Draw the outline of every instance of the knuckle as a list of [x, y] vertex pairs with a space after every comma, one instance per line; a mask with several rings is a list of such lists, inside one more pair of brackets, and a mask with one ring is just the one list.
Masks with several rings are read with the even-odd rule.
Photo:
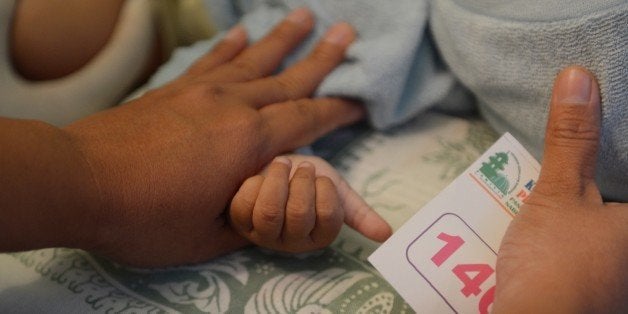
[[337, 214], [339, 209], [334, 201], [326, 200], [319, 200], [317, 203], [317, 220], [320, 220], [320, 223], [325, 224], [330, 223], [336, 220]]
[[244, 115], [241, 119], [240, 125], [240, 129], [248, 133], [256, 133], [260, 131], [262, 129], [263, 125], [263, 121], [259, 115], [255, 115], [251, 114], [249, 115]]
[[554, 123], [549, 126], [548, 132], [550, 141], [554, 144], [560, 146], [579, 146], [583, 144], [597, 143], [599, 136], [599, 127], [589, 122], [590, 117], [586, 117], [582, 115], [567, 111], [567, 112]]
[[241, 112], [237, 118], [238, 119], [232, 119], [234, 124], [233, 125], [235, 131], [241, 134], [250, 135], [256, 135], [262, 130], [264, 123], [262, 117], [254, 111], [248, 111], [246, 112]]
[[288, 99], [295, 99], [299, 98], [305, 95], [301, 95], [300, 91], [302, 86], [304, 86], [304, 82], [300, 79], [296, 77], [290, 76], [282, 76], [274, 78], [279, 90], [283, 93], [284, 97]]
[[[326, 197], [317, 197], [316, 204], [317, 218], [320, 222], [325, 224], [334, 223], [339, 218], [341, 214], [341, 210], [340, 205], [338, 201], [337, 195], [327, 193]], [[334, 193], [337, 193], [334, 185], [330, 178], [326, 177], [317, 177], [317, 190], [323, 187]]]
[[529, 197], [524, 200], [524, 203], [531, 206], [540, 207], [554, 207], [557, 202], [563, 202], [574, 194], [574, 186], [562, 179], [558, 178], [541, 177]]
[[318, 63], [335, 63], [340, 62], [341, 58], [340, 57], [342, 54], [340, 48], [334, 45], [318, 45], [309, 57], [313, 62]]
[[[257, 193], [252, 192], [249, 190], [245, 191], [241, 188], [236, 194], [233, 199], [231, 203], [231, 209], [236, 211], [251, 210], [253, 209], [257, 200]], [[242, 185], [242, 187], [248, 186], [261, 186], [264, 180], [263, 176], [257, 175], [247, 179]]]
[[238, 218], [239, 220], [240, 216], [240, 213], [252, 209], [255, 205], [255, 200], [252, 199], [246, 196], [238, 194], [234, 198], [231, 203], [230, 210], [231, 217]]
[[552, 126], [551, 132], [555, 140], [566, 140], [570, 141], [574, 140], [579, 141], [597, 141], [599, 133], [597, 129], [588, 127], [583, 124], [581, 120], [567, 120], [563, 119]]
[[272, 205], [266, 204], [259, 204], [258, 209], [260, 213], [260, 222], [269, 225], [273, 226], [280, 225], [283, 220], [283, 212], [277, 207]]
[[314, 105], [313, 101], [309, 99], [302, 99], [295, 102], [293, 106], [296, 111], [298, 115], [303, 116], [309, 118], [306, 120], [310, 126], [319, 126], [322, 122], [320, 108]]
[[[234, 115], [226, 116], [217, 123], [225, 124], [220, 126], [222, 130], [218, 136], [223, 136], [225, 139], [222, 147], [226, 147], [223, 153], [229, 155], [228, 159], [237, 162], [259, 161], [266, 149], [269, 141], [265, 135], [267, 133], [264, 120], [252, 109], [251, 112], [239, 110]], [[213, 132], [216, 130], [216, 126], [206, 123], [202, 126]], [[240, 156], [248, 156], [244, 160]]]
[[246, 79], [250, 79], [262, 76], [261, 69], [252, 61], [245, 58], [243, 59], [236, 60], [232, 62], [233, 68], [238, 72], [243, 73]]
[[560, 193], [556, 193], [556, 191], [551, 189], [544, 189], [542, 188], [537, 191], [537, 186], [534, 192], [530, 196], [526, 198], [523, 202], [526, 206], [531, 206], [537, 208], [548, 208], [553, 206], [553, 201], [556, 197], [556, 195], [560, 195]]
[[291, 198], [289, 203], [287, 207], [286, 218], [288, 218], [292, 221], [301, 223], [302, 222], [306, 222], [312, 218], [313, 208], [309, 204], [307, 199], [303, 197], [294, 197], [296, 198]]

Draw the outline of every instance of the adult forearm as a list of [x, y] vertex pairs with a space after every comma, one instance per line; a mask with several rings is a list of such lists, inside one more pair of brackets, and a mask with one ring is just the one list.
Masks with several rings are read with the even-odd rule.
[[89, 243], [91, 234], [82, 230], [89, 230], [88, 226], [94, 224], [89, 219], [96, 219], [90, 213], [95, 212], [93, 208], [97, 203], [97, 189], [89, 173], [89, 167], [73, 143], [73, 139], [62, 130], [42, 122], [0, 118], [0, 218], [0, 251], [19, 251], [54, 246], [81, 247], [83, 243]]

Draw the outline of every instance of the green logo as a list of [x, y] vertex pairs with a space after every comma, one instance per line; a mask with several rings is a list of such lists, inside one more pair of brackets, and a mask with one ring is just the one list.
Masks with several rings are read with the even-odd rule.
[[499, 152], [494, 155], [489, 157], [489, 162], [483, 162], [482, 166], [479, 170], [502, 194], [506, 194], [509, 189], [509, 183], [506, 177], [502, 173], [505, 169], [505, 165], [507, 165], [509, 160], [508, 155], [503, 152]]
[[510, 152], [498, 152], [489, 157], [488, 161], [482, 162], [482, 165], [476, 173], [480, 176], [490, 189], [502, 198], [511, 193], [518, 184], [520, 179], [520, 173], [521, 171], [519, 163], [515, 155]]

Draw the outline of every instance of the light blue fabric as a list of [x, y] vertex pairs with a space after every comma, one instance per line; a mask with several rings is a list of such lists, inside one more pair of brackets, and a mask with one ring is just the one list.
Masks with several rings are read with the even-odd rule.
[[[383, 1], [369, 0], [263, 1], [206, 1], [211, 13], [216, 19], [219, 27], [227, 27], [238, 19], [227, 19], [223, 16], [242, 14], [242, 20], [252, 41], [258, 40], [264, 35], [292, 9], [302, 6], [307, 6], [314, 11], [317, 17], [317, 23], [311, 37], [287, 61], [287, 65], [302, 58], [310, 51], [312, 46], [331, 24], [340, 21], [347, 21], [359, 31], [359, 39], [352, 45], [347, 54], [347, 61], [328, 76], [318, 90], [318, 95], [335, 95], [359, 98], [368, 106], [372, 124], [378, 128], [385, 128], [405, 122], [424, 110], [439, 103], [471, 107], [472, 99], [440, 61], [426, 30], [428, 9], [426, 1], [408, 0], [396, 0], [393, 5], [385, 5]], [[174, 54], [173, 58], [151, 82], [151, 86], [161, 85], [181, 72], [194, 60], [211, 48], [213, 42], [202, 42], [190, 48], [184, 48]]]
[[[561, 68], [571, 64], [580, 64], [592, 70], [599, 78], [603, 100], [603, 132], [598, 180], [604, 195], [614, 199], [628, 201], [628, 6], [627, 0], [570, 1], [552, 0], [519, 0], [509, 1], [487, 0], [401, 0], [389, 1], [367, 0], [258, 0], [238, 1], [206, 0], [207, 4], [220, 27], [227, 28], [240, 19], [247, 29], [252, 40], [258, 40], [289, 11], [299, 6], [308, 6], [317, 15], [317, 24], [310, 39], [286, 61], [287, 65], [303, 57], [331, 24], [337, 21], [347, 21], [357, 29], [359, 36], [348, 52], [347, 61], [326, 78], [317, 91], [317, 95], [336, 95], [362, 99], [368, 108], [370, 120], [376, 128], [387, 128], [405, 122], [428, 108], [435, 106], [446, 110], [468, 111], [474, 102], [469, 90], [474, 94], [482, 114], [499, 132], [510, 131], [537, 156], [541, 156], [548, 102], [554, 77]], [[214, 42], [203, 42], [189, 48], [179, 49], [148, 86], [158, 86], [177, 76], [194, 60], [210, 49]]]

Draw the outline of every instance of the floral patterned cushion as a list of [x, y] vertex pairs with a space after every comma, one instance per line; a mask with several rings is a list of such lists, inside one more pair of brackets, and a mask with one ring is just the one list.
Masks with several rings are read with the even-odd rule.
[[[281, 254], [257, 248], [248, 248], [203, 264], [158, 270], [147, 270], [127, 268], [79, 250], [56, 248], [0, 255], [0, 313], [62, 312], [147, 313], [408, 313], [414, 312], [365, 259], [378, 246], [346, 227], [332, 246], [317, 252], [295, 255]], [[379, 132], [364, 128], [353, 131], [348, 141], [327, 141], [333, 152], [327, 156], [361, 195], [396, 229], [457, 176], [498, 137], [484, 122], [428, 113], [397, 129], [387, 132]]]

